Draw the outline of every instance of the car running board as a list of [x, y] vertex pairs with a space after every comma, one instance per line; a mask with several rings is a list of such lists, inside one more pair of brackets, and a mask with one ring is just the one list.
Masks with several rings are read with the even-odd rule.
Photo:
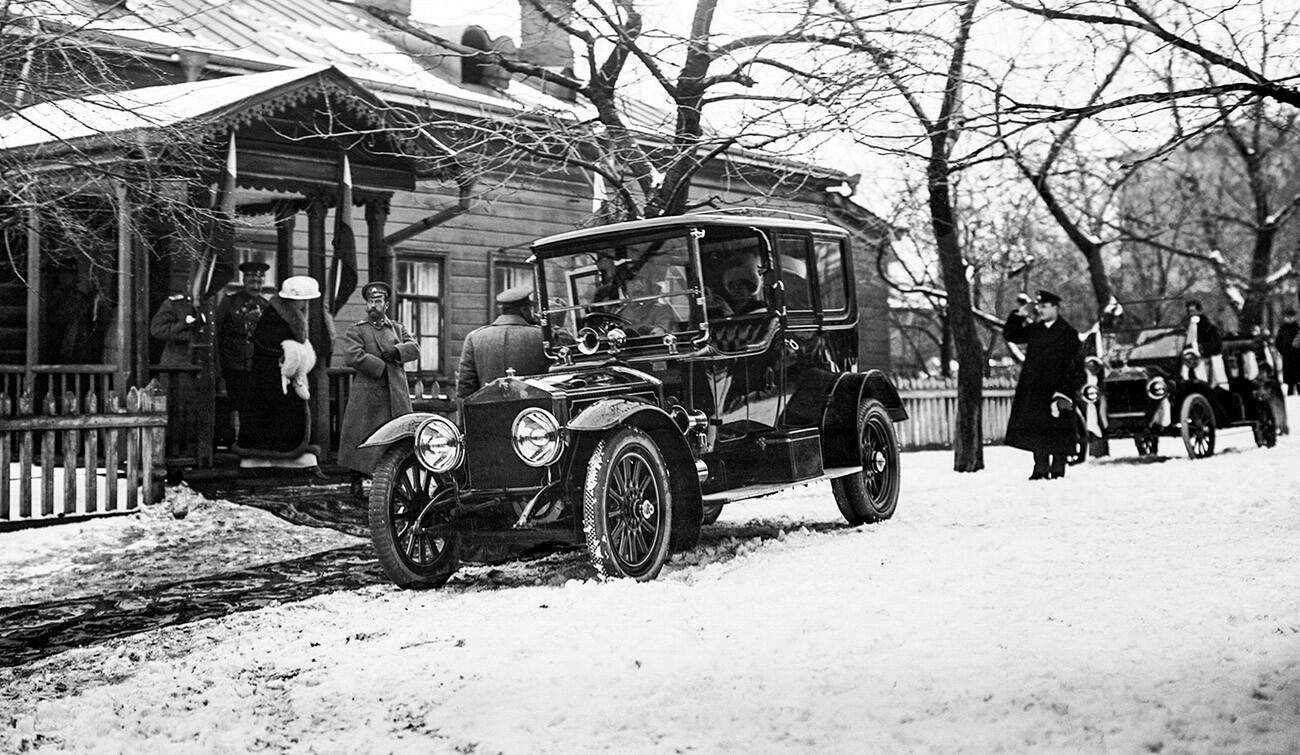
[[806, 485], [862, 472], [863, 466], [845, 466], [826, 469], [821, 475], [794, 482], [756, 484], [705, 495], [702, 497], [704, 505], [715, 504], [722, 504], [771, 495], [801, 485]]

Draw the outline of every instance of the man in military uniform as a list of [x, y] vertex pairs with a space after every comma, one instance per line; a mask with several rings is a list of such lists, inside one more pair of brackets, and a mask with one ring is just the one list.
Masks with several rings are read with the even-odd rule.
[[542, 330], [532, 320], [532, 284], [525, 284], [503, 291], [495, 299], [501, 306], [501, 314], [490, 324], [472, 331], [465, 339], [462, 350], [457, 382], [457, 399], [464, 399], [490, 381], [505, 376], [510, 368], [519, 376], [545, 373], [549, 365], [542, 348]]
[[404, 326], [387, 318], [387, 311], [391, 297], [391, 288], [386, 282], [369, 282], [362, 287], [362, 295], [366, 304], [367, 318], [349, 326], [341, 340], [344, 363], [355, 370], [341, 428], [338, 463], [351, 470], [351, 494], [358, 499], [363, 498], [362, 477], [371, 476], [383, 448], [358, 448], [370, 435], [389, 420], [413, 411], [403, 364], [418, 359], [420, 348]]
[[190, 295], [178, 293], [165, 300], [151, 319], [150, 324], [150, 336], [165, 343], [159, 362], [160, 366], [167, 367], [191, 366], [193, 362], [191, 351], [192, 334], [203, 325], [202, 315], [194, 308]]
[[221, 374], [234, 415], [233, 423], [238, 433], [239, 413], [245, 410], [254, 348], [251, 337], [268, 302], [261, 294], [269, 265], [261, 262], [249, 261], [240, 264], [238, 268], [243, 276], [243, 289], [223, 298], [215, 313], [216, 333]]
[[1034, 464], [1030, 480], [1064, 478], [1067, 457], [1077, 440], [1073, 412], [1073, 398], [1085, 381], [1081, 344], [1076, 329], [1059, 316], [1061, 298], [1050, 291], [1040, 290], [1035, 302], [1023, 295], [1021, 307], [1007, 318], [1003, 331], [1008, 343], [1026, 343], [1025, 357], [1014, 395], [1005, 437], [1006, 445], [1033, 452]]

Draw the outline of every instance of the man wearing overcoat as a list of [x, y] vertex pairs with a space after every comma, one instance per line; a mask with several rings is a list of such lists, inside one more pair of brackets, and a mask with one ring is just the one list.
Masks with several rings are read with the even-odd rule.
[[1061, 298], [1050, 291], [1040, 290], [1035, 302], [1025, 300], [1020, 309], [1009, 316], [1004, 326], [1004, 336], [1009, 343], [1026, 343], [1025, 356], [1014, 396], [1005, 439], [1006, 444], [1034, 453], [1034, 466], [1030, 480], [1061, 478], [1065, 475], [1066, 458], [1076, 443], [1076, 427], [1073, 415], [1073, 398], [1085, 382], [1081, 344], [1076, 329], [1059, 316]]
[[388, 318], [387, 311], [391, 297], [391, 287], [385, 282], [370, 282], [361, 287], [367, 313], [367, 318], [349, 326], [341, 340], [344, 363], [355, 370], [341, 428], [339, 463], [351, 470], [351, 492], [354, 497], [363, 498], [362, 477], [372, 475], [382, 448], [358, 448], [373, 432], [391, 419], [412, 411], [404, 363], [419, 359], [419, 347], [404, 325]]
[[239, 413], [245, 413], [254, 351], [252, 335], [268, 302], [262, 294], [266, 271], [270, 268], [265, 262], [248, 261], [240, 264], [238, 268], [243, 277], [243, 288], [223, 298], [214, 315], [217, 340], [217, 353], [220, 364], [220, 372], [232, 410], [236, 413], [233, 420], [238, 434]]
[[467, 336], [462, 348], [457, 381], [457, 399], [464, 399], [492, 380], [505, 376], [510, 368], [519, 376], [545, 373], [549, 366], [543, 349], [541, 328], [532, 322], [531, 315], [533, 289], [530, 283], [506, 290], [495, 298], [501, 306], [501, 315], [488, 325], [474, 330]]

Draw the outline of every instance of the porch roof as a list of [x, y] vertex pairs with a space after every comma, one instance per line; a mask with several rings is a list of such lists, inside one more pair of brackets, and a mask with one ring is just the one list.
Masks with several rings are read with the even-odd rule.
[[93, 152], [120, 146], [156, 143], [176, 138], [176, 130], [197, 138], [212, 137], [302, 103], [312, 97], [325, 96], [373, 128], [394, 130], [412, 156], [436, 160], [440, 169], [419, 171], [423, 174], [450, 172], [456, 153], [421, 128], [417, 123], [332, 66], [310, 66], [99, 94], [36, 104], [0, 118], [0, 151], [26, 150], [48, 157], [73, 152]]

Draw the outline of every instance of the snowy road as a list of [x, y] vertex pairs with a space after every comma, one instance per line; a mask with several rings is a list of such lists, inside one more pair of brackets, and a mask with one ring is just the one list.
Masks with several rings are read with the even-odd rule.
[[677, 559], [658, 582], [645, 584], [572, 579], [561, 585], [531, 583], [584, 572], [574, 557], [462, 573], [442, 592], [413, 593], [377, 586], [341, 590], [300, 602], [149, 631], [0, 671], [0, 753], [27, 748], [84, 752], [559, 753], [1163, 752], [1300, 753], [1300, 436], [1284, 437], [1276, 449], [1254, 449], [1248, 430], [1223, 433], [1218, 456], [1192, 463], [1170, 442], [1161, 461], [1140, 463], [1122, 442], [1117, 457], [1073, 468], [1064, 481], [1028, 482], [1028, 454], [990, 447], [982, 474], [956, 475], [947, 451], [904, 455], [903, 497], [894, 521], [855, 528], [841, 526], [828, 488], [819, 486], [729, 508], [708, 547]]

